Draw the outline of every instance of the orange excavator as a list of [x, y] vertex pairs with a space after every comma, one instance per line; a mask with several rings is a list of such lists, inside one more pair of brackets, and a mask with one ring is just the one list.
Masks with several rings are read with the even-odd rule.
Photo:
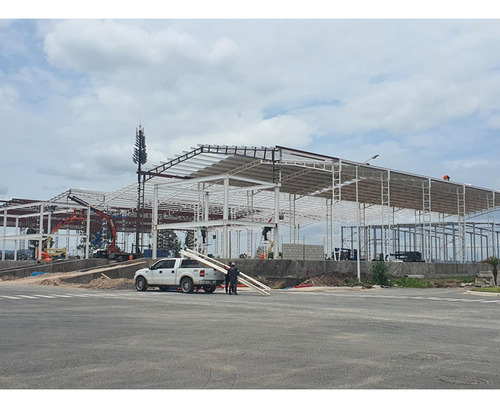
[[[41, 260], [45, 262], [53, 260], [52, 256], [57, 253], [64, 254], [66, 251], [59, 250], [53, 250], [49, 248], [52, 238], [50, 235], [42, 242]], [[71, 224], [78, 221], [85, 221], [86, 219], [81, 212], [74, 212], [70, 217], [59, 222], [51, 231], [51, 235], [56, 233], [60, 228], [66, 225]], [[37, 250], [36, 256], [37, 260], [39, 254]]]

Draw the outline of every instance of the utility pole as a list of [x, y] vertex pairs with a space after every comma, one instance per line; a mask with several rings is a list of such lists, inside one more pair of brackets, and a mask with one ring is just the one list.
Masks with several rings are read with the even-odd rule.
[[138, 177], [138, 198], [137, 205], [136, 228], [136, 253], [139, 258], [140, 255], [140, 229], [142, 229], [142, 210], [144, 202], [144, 183], [141, 183], [141, 175], [142, 167], [147, 161], [146, 143], [145, 138], [144, 129], [140, 124], [138, 130], [136, 127], [136, 138], [134, 151], [133, 156], [133, 162], [138, 165], [137, 173]]

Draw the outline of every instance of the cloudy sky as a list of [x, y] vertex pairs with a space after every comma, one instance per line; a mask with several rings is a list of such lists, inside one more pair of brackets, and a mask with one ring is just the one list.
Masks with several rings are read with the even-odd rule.
[[500, 51], [500, 24], [498, 20], [424, 19], [116, 19], [18, 19], [0, 20], [0, 151], [0, 199], [20, 198], [49, 199], [70, 188], [113, 191], [137, 180], [132, 159], [136, 128], [140, 123], [145, 128], [148, 159], [149, 168], [201, 143], [259, 146], [281, 145], [358, 161], [380, 154], [373, 165], [434, 177], [450, 174], [451, 180], [500, 190]]

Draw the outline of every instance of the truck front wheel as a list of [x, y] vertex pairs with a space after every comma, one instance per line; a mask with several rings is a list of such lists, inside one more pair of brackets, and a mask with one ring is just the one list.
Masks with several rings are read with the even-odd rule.
[[203, 288], [206, 293], [213, 293], [215, 291], [216, 287], [215, 285], [204, 285]]
[[141, 276], [140, 276], [136, 279], [135, 283], [136, 289], [139, 291], [146, 291], [148, 286], [145, 278]]
[[192, 280], [190, 278], [186, 277], [182, 279], [180, 283], [181, 289], [183, 293], [192, 293], [194, 289], [194, 285]]

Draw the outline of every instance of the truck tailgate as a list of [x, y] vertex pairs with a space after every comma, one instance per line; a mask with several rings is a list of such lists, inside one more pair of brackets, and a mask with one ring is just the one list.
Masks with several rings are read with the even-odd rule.
[[209, 279], [219, 280], [223, 280], [225, 279], [225, 275], [223, 273], [216, 270], [208, 267], [209, 268], [205, 268], [205, 277]]

